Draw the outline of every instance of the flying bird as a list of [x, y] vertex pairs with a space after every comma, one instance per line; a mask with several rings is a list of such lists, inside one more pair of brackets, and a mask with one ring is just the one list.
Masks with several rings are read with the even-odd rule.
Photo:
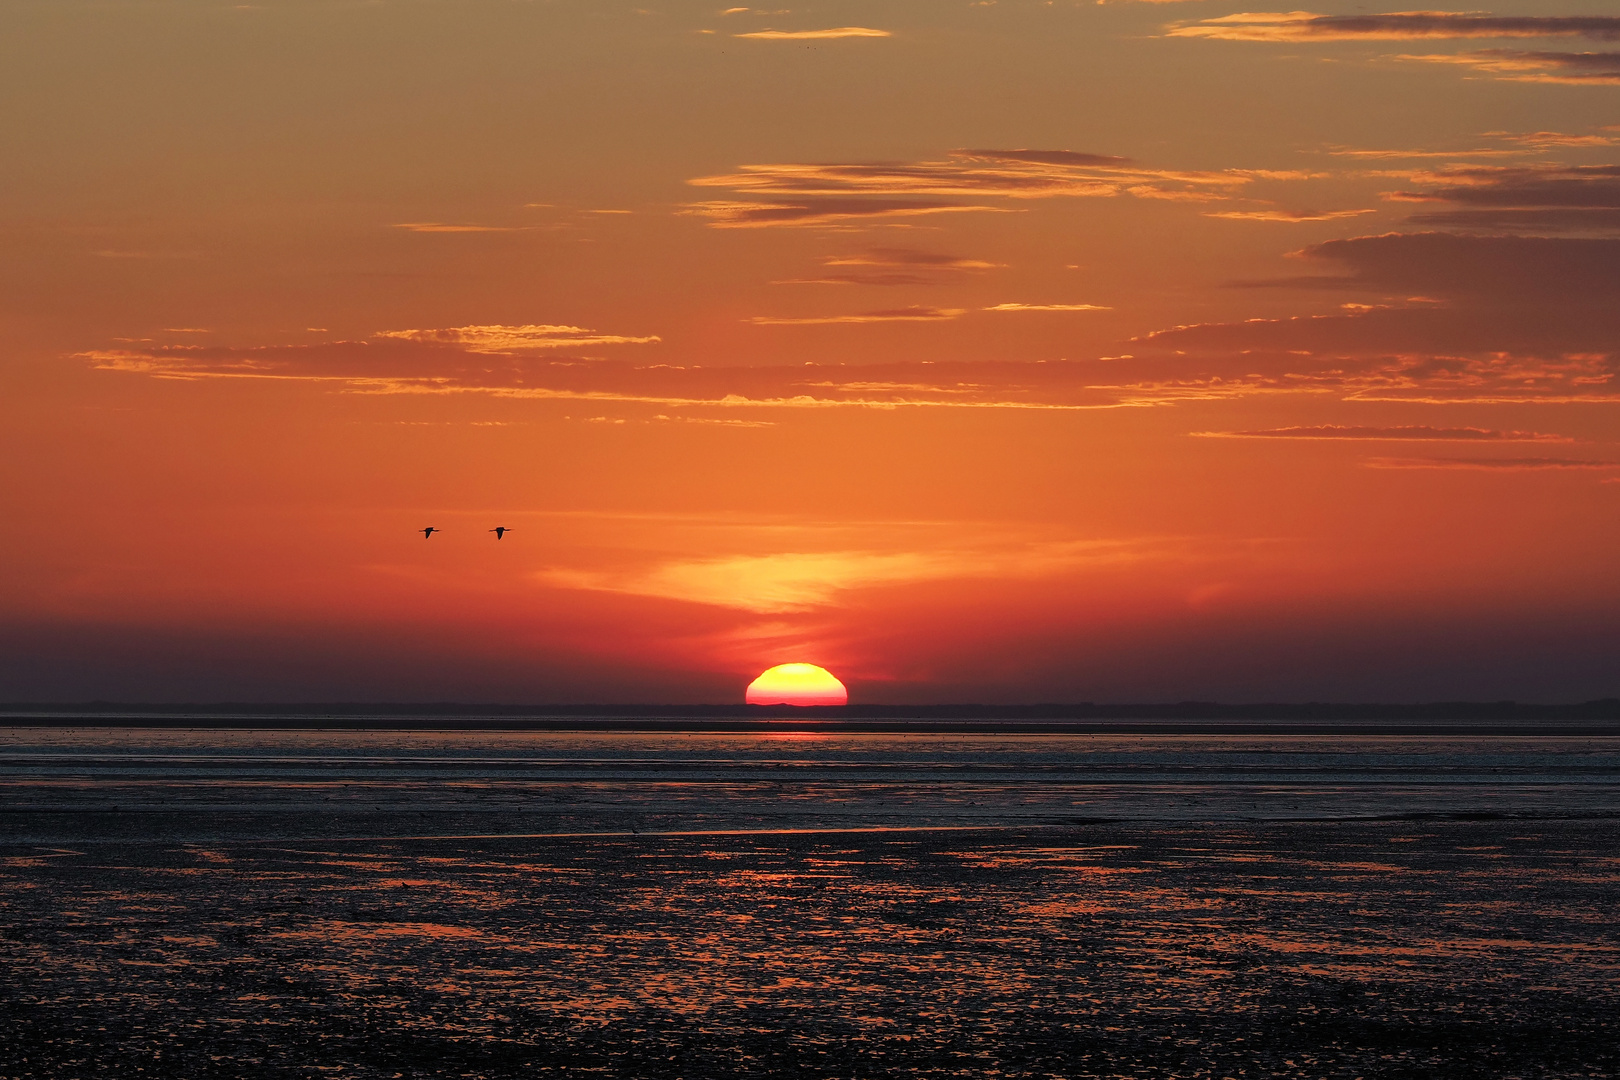
[[427, 527], [421, 530], [425, 538], [430, 538], [434, 532], [441, 531], [435, 527]]
[[488, 531], [490, 531], [496, 534], [498, 540], [502, 539], [506, 531], [513, 531], [506, 527], [497, 527]]

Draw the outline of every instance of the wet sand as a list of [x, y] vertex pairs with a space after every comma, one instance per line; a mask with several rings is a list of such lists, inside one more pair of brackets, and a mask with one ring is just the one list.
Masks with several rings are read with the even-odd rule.
[[[13, 731], [0, 745], [0, 1077], [373, 1077], [587, 1075], [618, 1077], [1588, 1077], [1620, 1074], [1620, 822], [1614, 818], [1611, 743], [1309, 746], [1247, 743], [816, 747], [793, 755], [757, 742], [715, 747], [579, 744], [231, 743], [101, 739], [68, 745]], [[810, 774], [754, 776], [792, 766]]]

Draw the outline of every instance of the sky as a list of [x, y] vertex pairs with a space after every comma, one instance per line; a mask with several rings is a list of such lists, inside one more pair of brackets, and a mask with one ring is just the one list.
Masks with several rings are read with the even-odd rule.
[[800, 661], [833, 670], [857, 702], [1582, 700], [1620, 694], [1620, 16], [1598, 0], [1525, 0], [1484, 11], [1405, 13], [1349, 2], [1278, 14], [1233, 0], [855, 0], [765, 8], [642, 0], [8, 0], [0, 19], [0, 699], [14, 701], [734, 702], [763, 668]]

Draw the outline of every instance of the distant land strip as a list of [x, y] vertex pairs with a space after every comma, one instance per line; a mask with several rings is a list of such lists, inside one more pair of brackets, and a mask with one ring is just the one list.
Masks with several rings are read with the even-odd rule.
[[1512, 702], [1346, 703], [1280, 703], [1234, 704], [1211, 702], [1112, 704], [787, 706], [598, 704], [521, 705], [448, 703], [14, 703], [0, 704], [0, 724], [25, 726], [198, 727], [278, 729], [736, 732], [1032, 734], [1374, 734], [1620, 735], [1620, 697], [1576, 703], [1546, 704]]

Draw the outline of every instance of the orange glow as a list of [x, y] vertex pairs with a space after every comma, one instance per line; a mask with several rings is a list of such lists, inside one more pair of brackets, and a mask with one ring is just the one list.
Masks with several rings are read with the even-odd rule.
[[672, 703], [732, 701], [741, 674], [807, 656], [838, 670], [865, 704], [1208, 700], [1591, 700], [1620, 695], [1620, 306], [1615, 69], [1603, 19], [1418, 12], [1347, 16], [1113, 3], [849, 4], [812, 12], [659, 4], [657, 17], [599, 4], [278, 4], [197, 16], [195, 4], [0, 5], [0, 115], [12, 116], [0, 255], [0, 701]]
[[820, 705], [845, 705], [849, 701], [845, 685], [825, 669], [816, 665], [803, 663], [790, 663], [775, 666], [765, 671], [748, 686], [746, 694], [746, 703], [763, 705], [784, 704], [801, 706]]

